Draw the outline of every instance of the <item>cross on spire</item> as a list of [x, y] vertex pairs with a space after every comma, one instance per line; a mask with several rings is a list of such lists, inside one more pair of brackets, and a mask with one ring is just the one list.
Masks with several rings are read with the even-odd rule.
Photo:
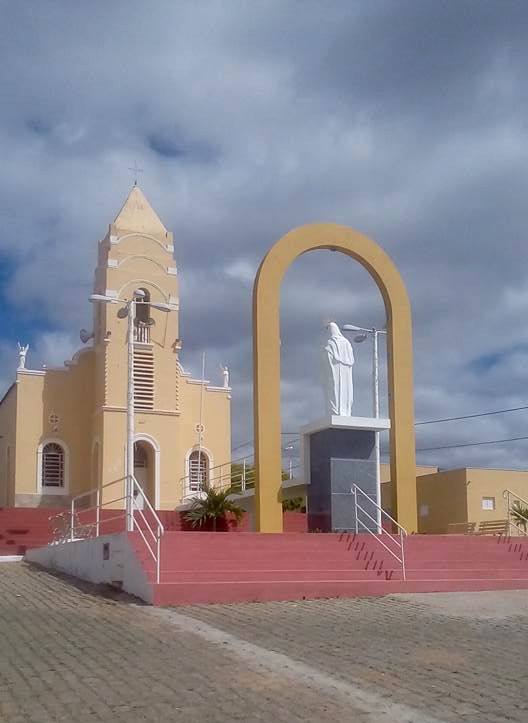
[[134, 167], [130, 167], [127, 169], [134, 172], [134, 186], [138, 186], [138, 174], [144, 171], [142, 170], [144, 169], [139, 168], [137, 162], [138, 161], [134, 161]]

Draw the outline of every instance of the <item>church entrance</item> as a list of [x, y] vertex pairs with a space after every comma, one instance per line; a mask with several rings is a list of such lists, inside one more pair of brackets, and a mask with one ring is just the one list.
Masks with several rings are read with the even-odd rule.
[[[155, 506], [155, 463], [154, 448], [147, 442], [141, 441], [134, 444], [134, 476], [153, 507]], [[146, 505], [143, 497], [136, 489], [134, 493], [136, 508], [143, 510]]]

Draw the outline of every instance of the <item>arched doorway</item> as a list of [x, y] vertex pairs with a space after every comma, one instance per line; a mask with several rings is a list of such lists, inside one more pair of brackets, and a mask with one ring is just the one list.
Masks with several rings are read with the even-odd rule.
[[[134, 476], [152, 506], [156, 508], [158, 503], [156, 491], [157, 465], [157, 454], [153, 444], [146, 440], [137, 440], [134, 445]], [[137, 509], [144, 509], [145, 505], [144, 499], [140, 493], [135, 489], [134, 495]]]

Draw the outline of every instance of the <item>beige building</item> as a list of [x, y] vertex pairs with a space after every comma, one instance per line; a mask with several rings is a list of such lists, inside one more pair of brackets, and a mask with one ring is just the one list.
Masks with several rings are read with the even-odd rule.
[[[498, 531], [508, 518], [507, 490], [512, 491], [511, 503], [515, 502], [515, 495], [528, 500], [528, 471], [521, 471], [500, 469], [465, 468], [443, 471], [435, 471], [417, 467], [417, 493], [418, 529], [420, 533], [440, 534], [464, 531], [466, 524], [468, 530], [477, 531], [488, 526], [491, 531]], [[382, 503], [388, 510], [390, 503], [390, 488], [391, 484], [388, 480], [382, 487]]]
[[[221, 386], [212, 386], [184, 371], [180, 358], [178, 272], [174, 256], [173, 235], [167, 230], [136, 185], [99, 246], [93, 293], [127, 301], [134, 297], [150, 303], [137, 304], [133, 346], [135, 429], [134, 474], [156, 509], [170, 509], [179, 504], [185, 491], [190, 492], [213, 466], [230, 461], [230, 391], [227, 378]], [[128, 323], [123, 303], [93, 303], [93, 330], [83, 336], [89, 340], [62, 368], [26, 369], [22, 354], [15, 381], [0, 402], [0, 506], [65, 506], [73, 496], [114, 482], [102, 492], [106, 501], [124, 495], [124, 477], [126, 468]], [[157, 303], [169, 308], [163, 311], [153, 307]]]
[[419, 531], [423, 533], [445, 533], [451, 525], [450, 531], [454, 531], [453, 526], [459, 523], [474, 523], [475, 529], [482, 527], [482, 523], [497, 523], [508, 519], [508, 505], [504, 492], [508, 489], [516, 495], [528, 499], [528, 471], [496, 469], [463, 468], [424, 476], [417, 479], [417, 491]]

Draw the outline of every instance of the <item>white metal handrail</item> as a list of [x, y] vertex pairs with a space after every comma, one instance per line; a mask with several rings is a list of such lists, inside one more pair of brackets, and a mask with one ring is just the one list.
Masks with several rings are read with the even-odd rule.
[[[247, 456], [217, 465], [208, 469], [208, 484], [217, 489], [233, 488], [233, 492], [239, 491], [243, 493], [253, 488], [255, 483], [256, 473], [252, 456]], [[198, 479], [194, 484], [190, 474], [180, 478], [181, 492], [181, 499], [184, 500], [202, 491], [203, 486]], [[288, 458], [283, 471], [289, 480], [293, 479], [296, 471], [301, 467], [300, 461], [294, 462], [294, 458]], [[233, 466], [241, 466], [241, 471], [233, 471]]]
[[[516, 502], [522, 502], [528, 509], [528, 501], [508, 488], [503, 491], [503, 496], [507, 501], [508, 536], [512, 526], [522, 535], [527, 536], [528, 534], [526, 529], [522, 529], [519, 525], [511, 520], [513, 511], [517, 517], [522, 519], [527, 526], [528, 524], [528, 518], [520, 513], [519, 511], [514, 509], [513, 504]], [[512, 503], [512, 498], [514, 498], [514, 502]]]
[[[355, 522], [355, 531], [358, 535], [360, 526], [366, 531], [392, 556], [400, 563], [401, 567], [403, 580], [406, 580], [406, 574], [405, 551], [404, 541], [407, 536], [407, 531], [376, 502], [357, 485], [353, 484], [351, 491], [354, 496]], [[375, 507], [377, 511], [397, 527], [399, 540], [391, 534], [384, 530], [382, 525], [359, 504], [358, 500], [358, 494], [362, 495], [368, 499], [369, 503]], [[378, 532], [376, 533], [366, 524], [359, 517], [358, 512], [362, 513], [376, 525]], [[388, 540], [396, 546], [396, 550], [389, 548], [381, 538], [385, 534]]]
[[[138, 481], [133, 476], [130, 487], [131, 505], [125, 504], [129, 499], [128, 494], [101, 503], [101, 490], [120, 482], [124, 482], [126, 478], [121, 478], [73, 497], [69, 511], [50, 516], [49, 520], [58, 519], [64, 520], [69, 516], [69, 527], [68, 534], [55, 542], [66, 542], [83, 538], [77, 538], [76, 533], [89, 531], [88, 538], [91, 534], [91, 530], [95, 531], [95, 539], [101, 535], [101, 525], [119, 519], [126, 519], [126, 509], [131, 509], [131, 529], [139, 532], [156, 566], [156, 582], [160, 583], [161, 538], [165, 531], [162, 522]], [[114, 516], [101, 519], [101, 508], [119, 502], [125, 502], [124, 509]], [[93, 495], [96, 497], [96, 505], [76, 511], [76, 501]], [[141, 497], [144, 503], [154, 518], [154, 525], [150, 524], [137, 500], [137, 496]], [[78, 520], [79, 514], [87, 513], [95, 511], [95, 522], [82, 522]], [[134, 512], [138, 512], [151, 538], [153, 542], [149, 541]]]
[[[70, 541], [74, 539], [75, 516], [84, 513], [95, 510], [96, 514], [96, 519], [95, 523], [86, 523], [78, 525], [87, 528], [95, 527], [96, 532], [95, 537], [99, 536], [101, 519], [100, 520], [101, 502], [101, 491], [120, 482], [124, 482], [124, 478], [119, 478], [103, 485], [72, 497], [70, 504], [70, 510], [50, 516], [49, 520], [58, 519], [65, 519], [67, 515], [70, 517], [69, 534]], [[80, 500], [95, 495], [96, 501], [96, 505], [76, 511], [76, 503]], [[123, 497], [103, 503], [106, 505], [121, 501]], [[106, 518], [105, 523], [118, 518], [122, 515], [112, 518]]]
[[[252, 454], [248, 456], [242, 457], [215, 466], [208, 469], [207, 474], [209, 483], [216, 488], [235, 487], [239, 486], [241, 492], [245, 492], [248, 486], [252, 486], [255, 478], [255, 473], [252, 460], [253, 460]], [[188, 474], [180, 479], [181, 491], [181, 498], [184, 499], [195, 494], [200, 492], [202, 486], [199, 480], [193, 483], [191, 474]], [[234, 473], [232, 467], [236, 465], [241, 467], [241, 471]]]
[[[135, 507], [141, 514], [141, 516], [154, 541], [155, 546], [155, 550], [149, 545], [141, 528], [137, 523], [132, 512], [132, 527], [136, 526], [142, 537], [150, 553], [154, 560], [156, 567], [156, 581], [159, 585], [160, 578], [161, 538], [165, 532], [164, 527], [160, 519], [145, 493], [134, 476], [132, 478], [131, 492], [132, 496], [132, 511]], [[135, 489], [146, 504], [149, 510], [153, 516], [156, 523], [156, 533], [151, 527], [141, 508], [140, 510], [134, 493]]]

